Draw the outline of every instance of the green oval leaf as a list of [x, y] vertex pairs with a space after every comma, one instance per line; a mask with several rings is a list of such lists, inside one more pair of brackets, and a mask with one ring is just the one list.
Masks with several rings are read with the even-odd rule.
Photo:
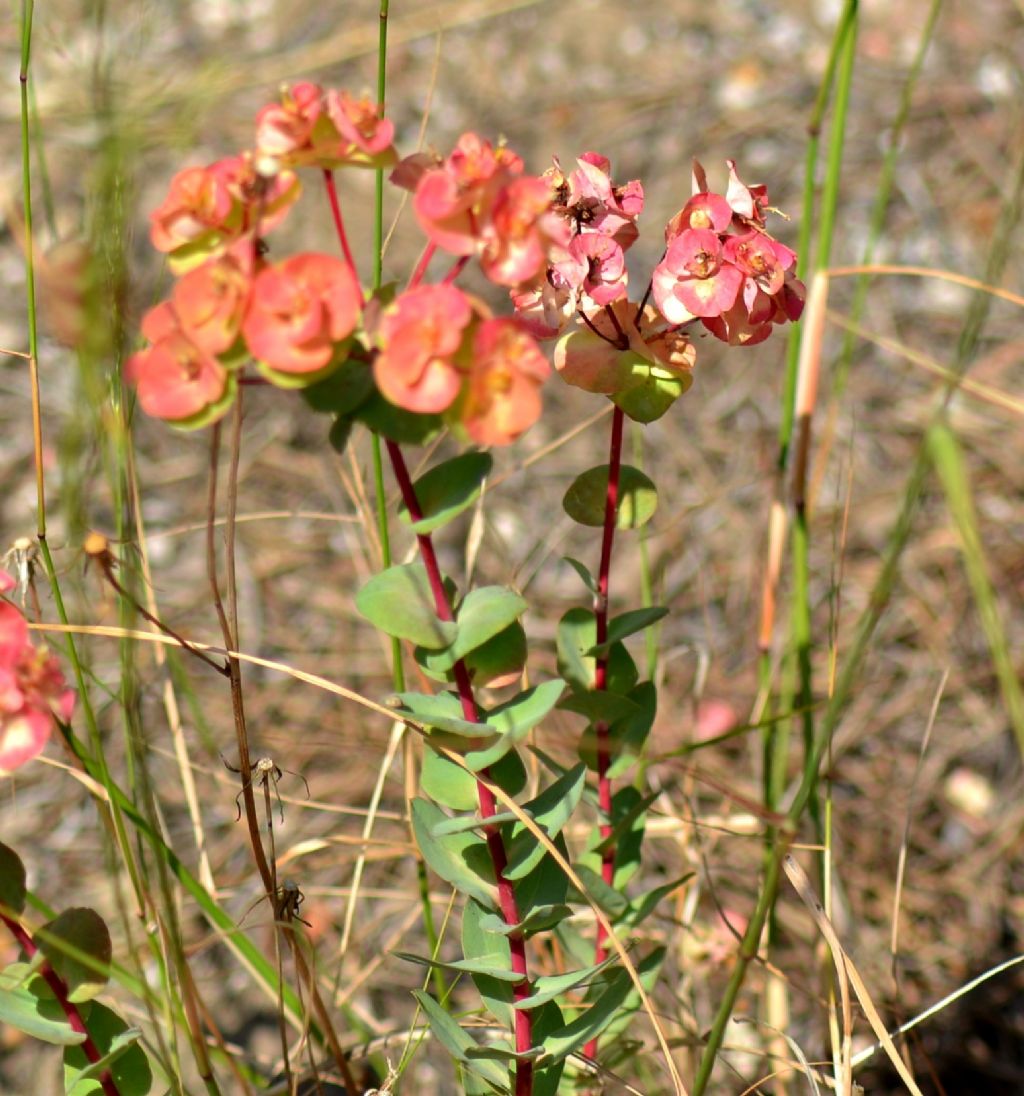
[[396, 714], [408, 716], [418, 723], [459, 736], [474, 738], [490, 737], [494, 732], [482, 722], [476, 722], [466, 719], [459, 698], [449, 691], [433, 694], [413, 692], [403, 692], [396, 695], [402, 706], [396, 710]]
[[456, 627], [454, 622], [441, 621], [437, 618], [434, 600], [425, 569], [419, 562], [390, 567], [371, 578], [361, 589], [356, 598], [356, 607], [362, 615], [387, 635], [400, 639], [407, 639], [422, 647], [436, 650], [447, 647], [455, 639]]
[[536, 905], [519, 923], [509, 926], [496, 914], [489, 914], [481, 919], [481, 927], [491, 933], [500, 933], [504, 935], [519, 933], [526, 935], [554, 927], [574, 913], [570, 906], [562, 904]]
[[554, 707], [564, 689], [564, 683], [558, 678], [524, 691], [509, 701], [491, 710], [486, 716], [486, 725], [497, 731], [500, 737], [478, 749], [467, 752], [464, 757], [466, 764], [472, 771], [477, 772], [495, 763], [516, 746]]
[[375, 393], [354, 412], [354, 417], [365, 424], [368, 428], [383, 436], [400, 444], [424, 445], [438, 435], [443, 427], [441, 416], [432, 414], [419, 414], [402, 409], [388, 402], [379, 392]]
[[616, 956], [611, 956], [600, 963], [583, 969], [556, 975], [540, 976], [534, 980], [531, 996], [516, 1001], [513, 1007], [517, 1009], [532, 1009], [549, 1001], [593, 978], [596, 974], [616, 960]]
[[613, 401], [631, 420], [645, 424], [652, 422], [663, 416], [672, 405], [692, 385], [692, 373], [669, 372], [635, 354], [629, 361], [629, 378], [626, 385], [612, 396]]
[[[559, 673], [576, 693], [588, 693], [594, 688], [595, 674], [595, 659], [592, 653], [596, 643], [596, 622], [593, 611], [580, 607], [567, 610], [559, 623], [557, 631], [557, 656]], [[608, 651], [607, 690], [614, 693], [627, 693], [635, 686], [638, 676], [636, 665], [628, 651], [621, 642], [614, 642]]]
[[478, 814], [449, 818], [433, 827], [432, 832], [434, 836], [439, 838], [451, 834], [480, 829], [487, 825], [497, 825], [516, 821], [518, 816], [510, 811], [496, 813], [486, 820]]
[[591, 655], [599, 655], [607, 651], [611, 645], [647, 628], [668, 615], [668, 608], [653, 606], [629, 611], [612, 618], [608, 625], [607, 639], [604, 644], [592, 647], [587, 653]]
[[442, 651], [431, 654], [424, 659], [429, 670], [445, 672], [453, 668], [456, 662], [465, 657], [517, 621], [527, 608], [526, 601], [509, 588], [497, 586], [487, 586], [470, 591], [460, 605], [456, 614], [456, 634], [452, 643]]
[[17, 916], [24, 910], [26, 895], [26, 871], [20, 858], [14, 850], [5, 844], [0, 843], [0, 907], [10, 916]]
[[351, 360], [344, 367], [332, 372], [325, 379], [321, 379], [301, 390], [302, 397], [314, 410], [342, 417], [348, 416], [366, 401], [375, 390], [372, 370], [362, 362]]
[[627, 972], [623, 970], [616, 973], [601, 996], [582, 1014], [560, 1030], [548, 1034], [544, 1040], [544, 1055], [541, 1062], [545, 1065], [560, 1061], [580, 1048], [592, 1038], [596, 1038], [615, 1017], [618, 1009], [626, 999], [632, 987], [632, 983]]
[[502, 735], [517, 734], [534, 729], [554, 707], [565, 688], [565, 682], [557, 677], [532, 687], [518, 694], [510, 700], [496, 707], [486, 714], [486, 724]]
[[[654, 483], [642, 472], [632, 466], [623, 464], [620, 469], [616, 525], [617, 529], [633, 529], [641, 527], [651, 519], [657, 508], [657, 493]], [[594, 527], [603, 527], [608, 486], [609, 465], [602, 465], [590, 469], [577, 477], [563, 498], [563, 506], [567, 514], [579, 524]]]
[[464, 660], [472, 682], [477, 686], [495, 688], [514, 683], [520, 676], [526, 663], [528, 652], [526, 636], [522, 623], [517, 620], [466, 655]]
[[[557, 836], [568, 821], [580, 800], [585, 785], [586, 767], [582, 763], [575, 766], [554, 782], [534, 799], [522, 807], [544, 831], [552, 839]], [[508, 864], [504, 874], [507, 879], [515, 880], [523, 878], [538, 864], [547, 852], [534, 835], [519, 822], [514, 828], [508, 846]]]
[[147, 1056], [138, 1042], [141, 1032], [131, 1028], [115, 1012], [98, 1002], [93, 1002], [90, 1008], [87, 1024], [91, 1038], [101, 1054], [100, 1062], [90, 1063], [80, 1046], [67, 1048], [64, 1053], [65, 1096], [101, 1096], [103, 1090], [98, 1078], [104, 1070], [109, 1069], [120, 1096], [147, 1096], [153, 1085], [154, 1078]]
[[506, 957], [499, 953], [490, 953], [482, 956], [447, 962], [419, 956], [405, 952], [392, 952], [396, 958], [433, 969], [439, 969], [456, 972], [485, 975], [490, 978], [511, 983], [519, 983], [523, 976], [502, 965]]
[[483, 484], [493, 465], [492, 457], [486, 452], [469, 452], [446, 461], [430, 470], [415, 482], [415, 492], [423, 517], [413, 522], [404, 504], [399, 511], [400, 519], [411, 526], [416, 534], [426, 534], [442, 526], [470, 507], [480, 494]]
[[424, 1012], [431, 1029], [438, 1041], [454, 1059], [481, 1076], [500, 1092], [507, 1091], [508, 1070], [496, 1062], [486, 1060], [470, 1063], [469, 1052], [479, 1046], [468, 1033], [463, 1030], [452, 1016], [426, 992], [415, 990], [413, 995]]
[[53, 968], [67, 985], [69, 1000], [76, 1003], [89, 1000], [102, 991], [108, 981], [112, 949], [109, 933], [103, 919], [90, 908], [76, 907], [65, 910], [56, 918], [37, 930], [34, 940]]
[[459, 891], [475, 898], [488, 907], [494, 905], [494, 890], [493, 869], [485, 841], [469, 833], [452, 834], [440, 839], [433, 836], [432, 828], [445, 817], [440, 808], [419, 797], [412, 802], [411, 815], [414, 834], [419, 848], [426, 862], [435, 873]]
[[570, 565], [580, 578], [589, 592], [596, 596], [599, 594], [599, 587], [597, 581], [586, 566], [581, 561], [570, 556], [562, 556], [563, 561]]
[[490, 931], [486, 926], [488, 919], [493, 918], [504, 924], [498, 915], [490, 912], [474, 900], [468, 900], [463, 911], [461, 937], [463, 954], [468, 959], [480, 960], [487, 956], [496, 961], [491, 963], [500, 967], [503, 974], [499, 976], [490, 976], [485, 972], [473, 975], [473, 980], [485, 1004], [496, 1018], [507, 1028], [512, 1027], [512, 1015], [511, 1006], [512, 996], [511, 983], [520, 979], [506, 977], [511, 971], [511, 947], [506, 933]]
[[0, 1022], [45, 1042], [58, 1045], [74, 1045], [84, 1041], [85, 1036], [73, 1030], [60, 1005], [52, 995], [40, 975], [34, 974], [27, 963], [14, 963], [0, 972]]
[[[464, 811], [472, 810], [478, 807], [478, 785], [474, 775], [429, 749], [424, 756], [421, 772], [421, 789], [435, 801], [455, 810]], [[509, 752], [490, 768], [488, 775], [510, 795], [518, 795], [525, 786], [527, 778], [526, 770], [517, 753]]]

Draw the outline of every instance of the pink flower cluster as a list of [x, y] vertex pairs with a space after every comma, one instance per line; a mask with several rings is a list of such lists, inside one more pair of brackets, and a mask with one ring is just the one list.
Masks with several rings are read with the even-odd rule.
[[[9, 774], [39, 754], [49, 738], [55, 717], [65, 722], [70, 721], [76, 695], [67, 685], [57, 661], [44, 647], [35, 647], [30, 642], [27, 622], [16, 606], [0, 597], [0, 776]], [[7, 593], [17, 585], [6, 572], [0, 570], [0, 594]]]
[[255, 151], [180, 172], [172, 179], [167, 198], [151, 216], [151, 240], [181, 276], [169, 298], [146, 313], [141, 329], [150, 346], [129, 358], [123, 371], [147, 414], [192, 427], [215, 420], [231, 405], [240, 371], [250, 357], [267, 380], [286, 388], [310, 384], [346, 359], [363, 310], [363, 293], [353, 270], [342, 259], [309, 251], [272, 264], [263, 260], [263, 236], [279, 223], [299, 196], [301, 184], [289, 165], [341, 166], [387, 166], [395, 161], [391, 123], [377, 117], [376, 108], [367, 101], [305, 83], [283, 91], [281, 102], [262, 108], [257, 118]]
[[392, 404], [417, 413], [444, 413], [449, 423], [480, 445], [498, 445], [512, 442], [539, 417], [541, 408], [540, 387], [550, 372], [550, 365], [534, 339], [514, 318], [493, 318], [484, 303], [449, 284], [415, 286], [401, 295], [383, 313], [376, 330], [377, 355], [374, 362], [374, 377], [379, 390]]
[[729, 184], [725, 196], [709, 191], [702, 165], [694, 163], [694, 195], [666, 227], [667, 251], [653, 273], [653, 297], [660, 311], [671, 323], [682, 325], [697, 319], [716, 337], [734, 345], [753, 345], [768, 337], [773, 325], [798, 319], [803, 309], [804, 285], [794, 277], [795, 253], [772, 237], [764, 228], [768, 201], [765, 186], [748, 187], [738, 177], [734, 161], [729, 160]]
[[256, 153], [260, 171], [271, 175], [282, 166], [314, 166], [330, 169], [343, 166], [385, 168], [393, 165], [397, 158], [393, 147], [394, 127], [391, 121], [380, 116], [376, 105], [368, 97], [354, 98], [345, 91], [325, 90], [315, 83], [303, 82], [282, 89], [280, 103], [270, 104], [261, 109], [256, 118]]
[[618, 187], [611, 182], [609, 160], [595, 152], [585, 152], [577, 161], [577, 169], [566, 176], [557, 160], [547, 176], [554, 191], [554, 208], [562, 229], [552, 234], [553, 242], [548, 265], [539, 275], [513, 292], [513, 304], [530, 329], [541, 338], [553, 337], [563, 331], [577, 310], [591, 313], [627, 296], [628, 282], [624, 253], [638, 237], [636, 221], [644, 206], [643, 186], [637, 179]]
[[476, 256], [487, 279], [504, 286], [516, 286], [531, 279], [543, 268], [553, 239], [562, 236], [561, 224], [551, 211], [552, 197], [550, 184], [541, 177], [525, 175], [522, 159], [503, 144], [496, 147], [472, 132], [461, 135], [454, 150], [444, 159], [428, 154], [416, 154], [401, 162], [391, 177], [393, 182], [414, 192], [413, 205], [417, 220], [432, 245], [457, 256]]
[[[480, 445], [504, 444], [519, 436], [540, 414], [539, 388], [551, 369], [531, 335], [516, 320], [494, 318], [484, 304], [451, 285], [413, 285], [385, 308], [376, 303], [368, 310], [351, 261], [311, 251], [269, 263], [262, 236], [280, 220], [300, 191], [291, 167], [384, 166], [394, 162], [393, 127], [369, 101], [304, 82], [284, 90], [280, 100], [258, 112], [254, 152], [177, 174], [166, 200], [152, 216], [152, 239], [180, 275], [169, 298], [146, 313], [141, 330], [150, 345], [128, 359], [124, 371], [146, 413], [192, 428], [214, 420], [232, 403], [244, 365], [251, 359], [263, 377], [279, 387], [309, 386], [348, 362], [356, 369], [371, 363], [378, 392], [397, 407], [420, 414], [443, 414], [448, 423]], [[414, 207], [432, 248], [441, 247], [465, 259], [475, 255], [488, 278], [513, 287], [536, 275], [548, 261], [552, 232], [565, 235], [562, 220], [552, 213], [549, 181], [524, 175], [520, 157], [467, 132], [447, 159], [418, 156], [402, 162], [393, 178], [415, 191]]]
[[[390, 180], [413, 192], [413, 211], [429, 243], [407, 289], [396, 296], [388, 286], [368, 302], [348, 248], [330, 171], [342, 165], [382, 168], [396, 163], [393, 126], [370, 100], [305, 82], [288, 87], [257, 115], [254, 151], [176, 174], [166, 199], [152, 215], [151, 239], [180, 277], [169, 298], [148, 312], [141, 328], [150, 345], [129, 359], [124, 370], [145, 412], [191, 428], [214, 420], [227, 410], [250, 360], [266, 382], [285, 388], [313, 385], [338, 368], [371, 369], [376, 390], [397, 409], [440, 416], [457, 431], [480, 444], [504, 444], [518, 437], [540, 415], [540, 388], [550, 369], [535, 340], [564, 335], [554, 352], [555, 365], [569, 383], [609, 396], [640, 422], [659, 416], [690, 383], [695, 354], [687, 328], [697, 321], [724, 342], [752, 345], [767, 337], [773, 325], [798, 318], [804, 289], [794, 276], [795, 254], [765, 231], [766, 188], [745, 186], [729, 161], [730, 181], [725, 195], [710, 192], [702, 167], [695, 163], [693, 196], [666, 227], [666, 250], [640, 303], [630, 303], [625, 253], [636, 242], [645, 193], [638, 179], [615, 185], [607, 157], [585, 152], [567, 174], [557, 162], [544, 176], [527, 175], [521, 158], [505, 146], [465, 132], [447, 157], [422, 152], [397, 163]], [[270, 262], [264, 238], [299, 197], [296, 168], [311, 166], [324, 171], [344, 259], [310, 251]], [[453, 284], [471, 258], [490, 281], [508, 288], [517, 316], [497, 319], [482, 302]], [[436, 248], [458, 257], [442, 284], [423, 284], [423, 275]], [[336, 412], [358, 418], [361, 405]]]
[[257, 172], [251, 152], [223, 159], [205, 167], [188, 167], [173, 176], [166, 199], [150, 216], [150, 239], [157, 250], [168, 254], [172, 269], [180, 272], [226, 250], [243, 238], [268, 232], [282, 220], [300, 193], [299, 179], [292, 171], [280, 171], [271, 177]]

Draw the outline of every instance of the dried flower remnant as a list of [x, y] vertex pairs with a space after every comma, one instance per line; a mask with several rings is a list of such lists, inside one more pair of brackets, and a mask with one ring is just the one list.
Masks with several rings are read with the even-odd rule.
[[[0, 776], [8, 775], [40, 753], [48, 740], [55, 718], [67, 723], [74, 709], [75, 693], [67, 685], [57, 660], [42, 646], [36, 647], [30, 641], [27, 621], [19, 609], [7, 600], [0, 598]], [[15, 580], [4, 571], [0, 571], [0, 595], [8, 593], [16, 587]]]

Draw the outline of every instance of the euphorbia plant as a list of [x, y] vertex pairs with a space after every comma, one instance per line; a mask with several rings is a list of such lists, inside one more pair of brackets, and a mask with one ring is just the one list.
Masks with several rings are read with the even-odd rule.
[[[802, 288], [793, 275], [794, 254], [766, 232], [767, 192], [742, 184], [731, 161], [726, 193], [710, 192], [703, 169], [694, 165], [694, 193], [665, 229], [665, 250], [650, 279], [631, 298], [625, 253], [636, 241], [645, 196], [639, 180], [615, 185], [607, 158], [588, 151], [568, 173], [557, 163], [542, 175], [530, 175], [514, 151], [467, 132], [447, 156], [420, 153], [398, 161], [391, 124], [368, 101], [302, 82], [258, 113], [253, 150], [174, 177], [168, 198], [152, 216], [152, 238], [179, 277], [169, 299], [147, 313], [142, 330], [150, 345], [129, 359], [125, 372], [146, 412], [188, 429], [219, 421], [247, 382], [301, 389], [309, 406], [332, 417], [331, 442], [340, 449], [357, 423], [383, 436], [402, 498], [401, 516], [417, 540], [420, 562], [387, 567], [361, 588], [355, 605], [379, 629], [407, 646], [433, 692], [401, 690], [394, 708], [426, 737], [419, 796], [410, 804], [413, 830], [426, 864], [462, 894], [462, 958], [408, 957], [428, 966], [470, 975], [485, 1006], [509, 1033], [481, 1044], [451, 1017], [443, 1000], [416, 994], [436, 1036], [459, 1064], [468, 1092], [556, 1093], [572, 1055], [611, 1053], [611, 1040], [639, 1003], [633, 987], [655, 979], [662, 952], [644, 948], [640, 924], [680, 880], [628, 897], [624, 889], [639, 867], [648, 798], [633, 785], [612, 785], [641, 755], [656, 712], [656, 688], [641, 677], [624, 641], [659, 620], [667, 610], [650, 606], [611, 616], [609, 606], [614, 531], [644, 525], [657, 505], [653, 481], [622, 461], [623, 421], [652, 422], [690, 387], [696, 352], [689, 333], [697, 323], [725, 343], [750, 346], [801, 312]], [[511, 444], [538, 419], [550, 367], [540, 342], [558, 337], [553, 363], [567, 382], [613, 400], [608, 464], [582, 473], [566, 490], [564, 507], [573, 519], [601, 530], [597, 573], [572, 560], [593, 601], [564, 615], [558, 629], [558, 677], [529, 685], [496, 704], [482, 689], [524, 685], [528, 653], [524, 597], [505, 586], [461, 590], [439, 567], [433, 533], [477, 501], [492, 464], [487, 453], [472, 448], [412, 479], [401, 446], [429, 441], [446, 428], [457, 440], [482, 447]], [[333, 171], [348, 167], [393, 168], [392, 181], [412, 192], [412, 209], [427, 241], [406, 285], [364, 290], [348, 243]], [[316, 251], [278, 257], [269, 233], [294, 207], [306, 169], [319, 170], [330, 203], [341, 256]], [[538, 748], [537, 731], [556, 706], [583, 718], [578, 764], [567, 768]], [[511, 300], [507, 316], [455, 283], [471, 262]], [[613, 967], [604, 922], [640, 948], [633, 972]], [[569, 849], [564, 828], [596, 804], [596, 825], [586, 847]], [[572, 915], [593, 903], [606, 914], [589, 945]], [[531, 791], [521, 751], [531, 744], [548, 780]], [[266, 854], [249, 819], [257, 863], [267, 884]], [[438, 281], [427, 276], [439, 251], [452, 260]], [[585, 895], [571, 886], [558, 860], [569, 860]], [[240, 742], [243, 792], [253, 776]]]

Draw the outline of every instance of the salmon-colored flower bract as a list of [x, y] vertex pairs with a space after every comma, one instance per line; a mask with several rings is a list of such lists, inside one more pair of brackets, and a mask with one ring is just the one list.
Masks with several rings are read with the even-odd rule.
[[437, 413], [447, 409], [458, 394], [462, 381], [454, 358], [462, 345], [464, 332], [473, 317], [469, 297], [453, 285], [422, 285], [405, 292], [384, 312], [377, 330], [378, 355], [374, 364], [374, 377], [378, 388], [385, 398], [397, 406], [418, 413]]
[[413, 207], [421, 227], [434, 245], [459, 256], [478, 255], [483, 274], [497, 284], [514, 287], [533, 279], [543, 268], [549, 243], [563, 233], [556, 219], [550, 216], [553, 196], [549, 182], [541, 177], [523, 175], [523, 160], [504, 146], [494, 147], [474, 133], [463, 133], [452, 153], [444, 161], [428, 163], [419, 154], [400, 164], [391, 181], [414, 190]]
[[[57, 660], [43, 646], [37, 647], [30, 642], [27, 620], [15, 605], [0, 597], [0, 776], [8, 775], [41, 753], [50, 735], [55, 717], [66, 723], [71, 718], [76, 694], [67, 685]], [[0, 594], [8, 593], [16, 584], [5, 571], [0, 571]]]
[[683, 325], [697, 319], [715, 336], [733, 345], [753, 345], [767, 338], [773, 325], [800, 318], [805, 287], [794, 275], [796, 254], [771, 236], [764, 227], [768, 198], [764, 185], [748, 186], [739, 179], [734, 161], [730, 161], [727, 194], [710, 193], [703, 167], [694, 162], [694, 195], [669, 222], [666, 229], [667, 252], [654, 271], [652, 283], [653, 298], [667, 321]]
[[505, 445], [515, 440], [538, 419], [542, 408], [540, 388], [550, 372], [548, 361], [533, 338], [514, 318], [487, 319], [479, 325], [474, 335], [472, 363], [464, 400], [459, 410], [459, 421], [470, 438], [481, 445]]
[[134, 385], [142, 409], [151, 416], [172, 421], [185, 421], [198, 416], [221, 400], [226, 391], [228, 380], [227, 372], [214, 356], [196, 345], [179, 329], [175, 329], [150, 347], [131, 356], [125, 364], [123, 372], [125, 379]]
[[362, 292], [350, 268], [340, 259], [321, 253], [301, 253], [261, 271], [254, 280], [249, 308], [243, 323], [243, 335], [252, 354], [274, 371], [296, 375], [318, 373], [330, 364], [339, 345], [352, 334], [358, 323], [363, 303]]

